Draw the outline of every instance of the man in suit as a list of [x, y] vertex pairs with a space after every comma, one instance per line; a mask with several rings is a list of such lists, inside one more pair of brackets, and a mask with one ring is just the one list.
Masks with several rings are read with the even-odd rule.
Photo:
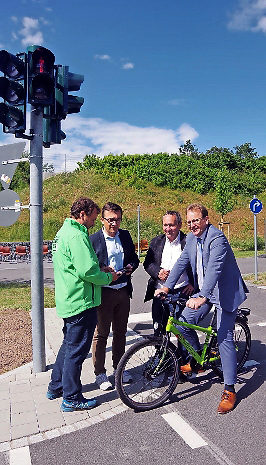
[[[96, 378], [96, 382], [101, 390], [107, 390], [113, 387], [106, 374], [105, 363], [105, 359], [107, 339], [109, 335], [111, 324], [113, 333], [112, 355], [114, 374], [119, 361], [125, 351], [126, 336], [127, 326], [130, 308], [130, 299], [132, 295], [131, 275], [139, 265], [139, 261], [130, 233], [126, 230], [120, 229], [120, 225], [122, 218], [122, 209], [119, 205], [109, 202], [103, 206], [101, 221], [103, 226], [102, 229], [91, 235], [90, 240], [98, 258], [101, 269], [105, 271], [117, 271], [125, 268], [125, 272], [121, 274], [120, 278], [116, 281], [116, 285], [106, 286], [102, 286], [102, 300], [100, 305], [97, 310], [97, 326], [94, 334], [92, 348], [92, 356]], [[123, 382], [132, 382], [130, 374], [125, 371], [123, 377]]]
[[[222, 232], [210, 224], [207, 209], [199, 204], [192, 204], [187, 209], [187, 224], [191, 232], [187, 237], [186, 245], [180, 257], [172, 269], [163, 289], [167, 293], [171, 290], [188, 263], [190, 263], [194, 278], [194, 287], [196, 292], [188, 301], [180, 318], [192, 324], [197, 324], [208, 314], [213, 304], [217, 309], [217, 336], [225, 383], [221, 401], [218, 407], [218, 413], [227, 413], [234, 408], [236, 401], [236, 395], [234, 387], [237, 371], [236, 352], [233, 339], [233, 331], [238, 306], [246, 299], [247, 289], [243, 281], [232, 250], [226, 238]], [[182, 332], [196, 350], [200, 350], [200, 344], [196, 332], [190, 329], [182, 328]], [[189, 362], [181, 368], [183, 373], [188, 373], [192, 370]], [[159, 293], [158, 289], [155, 294]]]
[[[152, 315], [154, 331], [155, 336], [160, 335], [165, 329], [169, 314], [169, 310], [164, 309], [160, 299], [154, 297], [155, 289], [159, 289], [163, 287], [174, 264], [181, 254], [186, 242], [186, 235], [181, 231], [182, 223], [182, 219], [180, 213], [176, 211], [169, 210], [164, 215], [162, 219], [164, 233], [152, 239], [143, 264], [145, 270], [150, 276], [144, 301], [153, 299], [152, 306]], [[187, 269], [183, 272], [173, 289], [172, 294], [186, 298], [193, 292], [193, 277], [190, 265], [188, 265]]]

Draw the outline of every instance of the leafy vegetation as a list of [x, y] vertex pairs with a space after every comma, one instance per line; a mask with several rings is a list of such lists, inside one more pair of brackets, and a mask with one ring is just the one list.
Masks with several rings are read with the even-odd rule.
[[205, 153], [200, 153], [190, 141], [181, 147], [180, 153], [169, 154], [165, 153], [137, 155], [116, 155], [110, 154], [103, 158], [98, 157], [94, 154], [85, 156], [83, 162], [78, 163], [80, 171], [93, 169], [105, 177], [109, 177], [115, 182], [126, 179], [128, 186], [142, 189], [146, 187], [146, 183], [150, 182], [157, 186], [183, 190], [191, 190], [200, 194], [206, 194], [215, 191], [219, 173], [223, 173], [226, 180], [228, 193], [250, 195], [254, 194], [254, 185], [256, 185], [256, 194], [266, 189], [266, 157], [259, 157], [256, 151], [252, 148], [250, 143], [246, 143], [233, 149], [213, 147]]
[[[124, 212], [121, 227], [129, 230], [135, 243], [138, 236], [137, 209], [140, 205], [140, 238], [150, 239], [162, 232], [161, 219], [166, 210], [179, 210], [184, 219], [187, 204], [198, 202], [203, 203], [208, 209], [212, 223], [217, 227], [223, 216], [230, 225], [230, 243], [241, 250], [253, 250], [254, 244], [253, 215], [250, 211], [249, 204], [254, 194], [254, 187], [262, 203], [266, 206], [266, 157], [259, 158], [254, 150], [247, 144], [234, 148], [234, 150], [213, 148], [204, 154], [200, 153], [189, 141], [180, 149], [180, 154], [124, 155], [115, 156], [111, 154], [102, 159], [92, 155], [86, 155], [83, 161], [74, 172], [55, 175], [44, 181], [43, 188], [43, 240], [52, 240], [65, 219], [69, 214], [69, 209], [74, 200], [83, 195], [90, 197], [101, 206], [109, 200], [121, 205]], [[0, 227], [0, 242], [29, 241], [29, 211], [23, 210], [17, 222], [8, 228]], [[257, 215], [259, 240], [259, 249], [263, 249], [264, 239], [264, 219], [262, 214]], [[16, 188], [23, 205], [29, 204], [29, 184]], [[98, 218], [91, 233], [100, 228], [101, 224]], [[186, 232], [186, 224], [181, 228]], [[224, 231], [227, 235], [227, 226]]]

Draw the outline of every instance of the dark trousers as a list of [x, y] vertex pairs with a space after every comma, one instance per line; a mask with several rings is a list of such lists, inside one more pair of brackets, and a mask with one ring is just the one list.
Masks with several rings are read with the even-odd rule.
[[97, 311], [95, 307], [88, 309], [77, 315], [64, 319], [63, 333], [64, 337], [63, 341], [58, 353], [51, 375], [51, 381], [48, 388], [53, 391], [63, 389], [63, 398], [67, 400], [82, 400], [82, 387], [80, 378], [81, 374], [82, 365], [90, 349], [93, 336], [97, 320]]
[[125, 350], [127, 326], [130, 308], [130, 298], [126, 287], [119, 289], [115, 289], [104, 287], [102, 287], [102, 303], [97, 309], [97, 325], [93, 339], [92, 352], [92, 356], [94, 367], [94, 372], [96, 376], [102, 373], [106, 373], [105, 364], [106, 350], [107, 340], [110, 332], [111, 324], [113, 333], [112, 354], [113, 367], [115, 370]]
[[[155, 336], [159, 336], [165, 332], [166, 325], [170, 314], [170, 308], [166, 303], [162, 304], [161, 298], [154, 297], [152, 304], [152, 314], [154, 333]], [[184, 287], [169, 292], [168, 297], [177, 299], [180, 297], [184, 299], [188, 299], [188, 296], [185, 294], [183, 292]]]

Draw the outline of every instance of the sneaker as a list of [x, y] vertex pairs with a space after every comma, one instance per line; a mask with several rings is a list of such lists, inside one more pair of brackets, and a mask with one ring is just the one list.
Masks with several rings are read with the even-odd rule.
[[[130, 374], [127, 370], [124, 370], [123, 375], [123, 383], [128, 384], [126, 383], [131, 383], [133, 380], [132, 376]], [[115, 369], [113, 374], [114, 376], [115, 378], [116, 371]]]
[[106, 374], [104, 373], [102, 373], [98, 375], [97, 374], [95, 382], [96, 382], [97, 386], [98, 385], [100, 389], [104, 391], [112, 389], [112, 387], [113, 387]]
[[63, 393], [63, 390], [62, 389], [56, 390], [51, 390], [48, 388], [46, 395], [46, 397], [50, 400], [52, 400], [62, 397]]
[[86, 399], [84, 397], [82, 401], [68, 401], [64, 399], [63, 400], [61, 406], [61, 410], [64, 412], [70, 412], [77, 411], [86, 410], [94, 408], [97, 404], [97, 400], [95, 399]]

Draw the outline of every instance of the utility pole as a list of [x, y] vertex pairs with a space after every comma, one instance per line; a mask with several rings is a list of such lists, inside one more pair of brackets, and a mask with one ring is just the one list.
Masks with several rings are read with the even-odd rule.
[[30, 236], [31, 258], [31, 290], [32, 312], [32, 334], [33, 356], [33, 372], [42, 372], [46, 370], [45, 343], [44, 305], [43, 268], [43, 209], [42, 180], [43, 150], [43, 111], [42, 107], [35, 107], [31, 106], [31, 130], [33, 134], [33, 138], [30, 143]]

